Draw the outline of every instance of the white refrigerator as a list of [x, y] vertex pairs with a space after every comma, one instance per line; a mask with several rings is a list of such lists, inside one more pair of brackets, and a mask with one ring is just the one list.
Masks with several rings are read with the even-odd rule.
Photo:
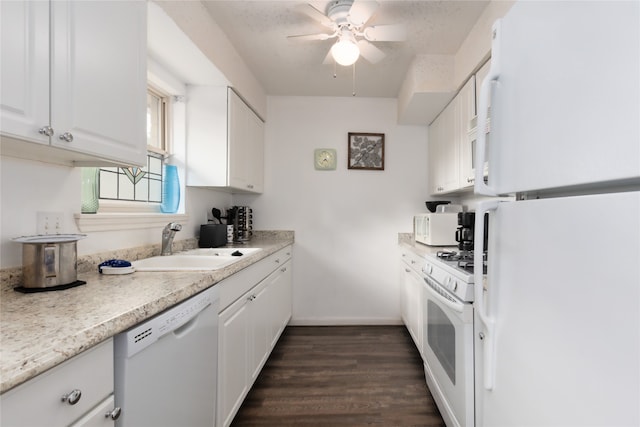
[[[491, 69], [481, 88], [478, 123], [486, 122], [488, 102], [491, 98], [491, 140], [488, 148], [488, 184], [483, 183], [483, 168], [477, 167], [475, 194], [490, 196], [476, 206], [476, 241], [482, 241], [485, 211], [489, 214], [487, 276], [475, 272], [475, 350], [476, 426], [640, 426], [640, 5], [638, 1], [519, 1], [493, 28]], [[481, 131], [475, 151], [478, 166], [484, 163], [486, 136]], [[482, 257], [480, 244], [474, 256]]]

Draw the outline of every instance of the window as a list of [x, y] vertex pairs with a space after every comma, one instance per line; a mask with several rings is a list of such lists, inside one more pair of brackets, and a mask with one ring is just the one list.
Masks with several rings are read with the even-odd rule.
[[162, 179], [164, 159], [169, 155], [170, 144], [169, 137], [170, 110], [169, 95], [153, 87], [149, 87], [147, 91], [147, 147], [148, 153], [146, 166], [140, 168], [136, 167], [104, 167], [99, 169], [99, 200], [104, 201], [114, 201], [123, 202], [133, 202], [139, 204], [136, 206], [129, 205], [129, 210], [158, 211], [162, 199]]
[[168, 151], [168, 141], [167, 141], [169, 117], [168, 110], [169, 105], [168, 100], [168, 96], [153, 88], [149, 88], [147, 92], [147, 146], [152, 150], [166, 154]]

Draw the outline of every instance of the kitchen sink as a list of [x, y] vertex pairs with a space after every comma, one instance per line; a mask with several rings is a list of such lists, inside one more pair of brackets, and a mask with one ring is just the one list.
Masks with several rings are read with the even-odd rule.
[[[204, 256], [227, 257], [232, 256], [235, 258], [240, 258], [243, 256], [250, 255], [257, 252], [262, 250], [262, 248], [199, 248], [182, 252], [175, 254], [178, 256], [187, 255], [200, 256]], [[236, 255], [232, 254], [236, 253]]]
[[186, 271], [215, 270], [220, 269], [239, 261], [245, 256], [252, 254], [261, 250], [261, 248], [200, 248], [177, 253], [167, 256], [156, 256], [131, 262], [136, 271]]
[[223, 268], [236, 262], [242, 259], [241, 257], [224, 256], [226, 257], [212, 256], [190, 255], [173, 255], [169, 256], [156, 256], [131, 262], [136, 271], [187, 271], [210, 270], [215, 270]]

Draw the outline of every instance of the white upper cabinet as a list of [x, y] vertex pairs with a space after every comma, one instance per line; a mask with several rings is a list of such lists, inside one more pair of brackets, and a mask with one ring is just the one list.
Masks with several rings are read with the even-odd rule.
[[[49, 121], [49, 6], [48, 2], [28, 1], [2, 1], [0, 5], [1, 56], [0, 115], [1, 122], [0, 130], [3, 134], [42, 144], [49, 144], [49, 136], [45, 134]], [[37, 132], [42, 128], [42, 133]]]
[[[109, 1], [68, 1], [30, 2], [1, 2], [2, 22], [2, 81], [0, 110], [3, 153], [40, 160], [77, 164], [111, 164], [144, 165], [146, 160], [146, 3], [142, 1], [113, 2]], [[58, 148], [62, 150], [41, 150], [44, 146]], [[41, 144], [35, 146], [24, 141]]]
[[459, 188], [459, 171], [458, 167], [459, 149], [459, 145], [458, 141], [460, 132], [458, 126], [460, 111], [458, 98], [453, 99], [430, 126], [429, 131], [429, 154], [430, 184], [432, 194], [448, 193]]
[[[481, 84], [489, 69], [489, 61], [475, 74], [471, 76], [460, 90], [456, 96], [429, 127], [429, 162], [431, 195], [467, 191], [472, 188], [475, 178], [474, 150], [477, 133], [477, 100]], [[489, 119], [483, 129], [489, 138]], [[487, 175], [487, 162], [484, 166], [485, 176]]]
[[187, 185], [192, 186], [225, 188], [238, 193], [261, 193], [263, 189], [264, 151], [264, 123], [253, 111], [231, 88], [208, 86], [192, 86], [188, 88], [187, 123]]
[[476, 87], [477, 81], [475, 76], [472, 76], [463, 87], [458, 94], [460, 105], [460, 115], [458, 124], [460, 131], [459, 143], [460, 147], [460, 188], [472, 187], [474, 182], [473, 149], [474, 145], [470, 132], [473, 126], [472, 120], [476, 115]]

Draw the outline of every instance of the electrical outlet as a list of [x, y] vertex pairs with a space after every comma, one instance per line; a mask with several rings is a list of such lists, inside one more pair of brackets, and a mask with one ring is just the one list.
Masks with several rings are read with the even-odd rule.
[[37, 234], [63, 234], [63, 213], [59, 212], [37, 212]]

